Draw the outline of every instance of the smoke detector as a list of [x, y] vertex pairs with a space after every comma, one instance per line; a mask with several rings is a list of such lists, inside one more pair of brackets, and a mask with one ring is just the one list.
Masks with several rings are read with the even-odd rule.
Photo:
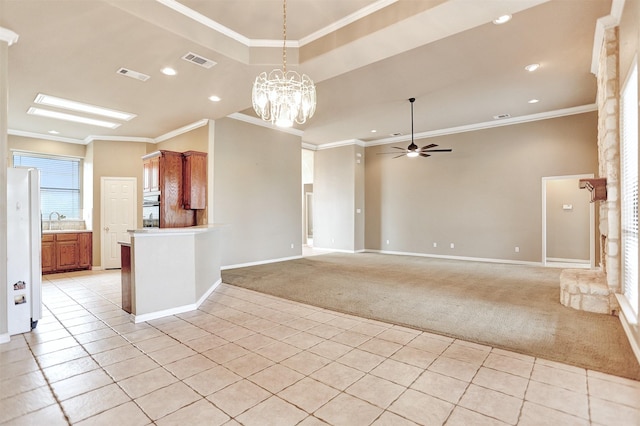
[[190, 52], [182, 57], [182, 59], [208, 69], [212, 68], [216, 63], [215, 61], [208, 59], [194, 53]]
[[503, 113], [505, 114], [494, 115], [493, 118], [497, 120], [500, 119], [510, 118], [512, 116], [508, 113]]

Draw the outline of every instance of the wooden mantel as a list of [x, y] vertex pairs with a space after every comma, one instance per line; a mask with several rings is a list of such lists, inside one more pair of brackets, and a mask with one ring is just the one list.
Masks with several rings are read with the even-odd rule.
[[588, 178], [586, 179], [579, 179], [579, 185], [580, 189], [588, 189], [591, 193], [591, 202], [598, 201], [606, 201], [607, 197], [606, 178]]

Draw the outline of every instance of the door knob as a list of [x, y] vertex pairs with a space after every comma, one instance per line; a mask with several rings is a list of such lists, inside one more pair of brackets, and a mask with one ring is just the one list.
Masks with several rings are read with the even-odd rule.
[[109, 227], [104, 227], [104, 230], [107, 232], [109, 232]]

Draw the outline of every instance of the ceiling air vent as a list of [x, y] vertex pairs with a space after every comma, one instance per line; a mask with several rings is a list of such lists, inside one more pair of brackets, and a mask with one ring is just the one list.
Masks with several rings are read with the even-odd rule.
[[509, 118], [512, 116], [508, 113], [503, 113], [505, 114], [501, 114], [493, 116], [493, 119], [497, 119], [495, 120]]
[[145, 81], [149, 79], [151, 77], [149, 76], [136, 71], [130, 70], [125, 68], [121, 68], [117, 70], [117, 74], [118, 74], [130, 77], [141, 81]]
[[216, 65], [216, 62], [198, 55], [191, 52], [189, 52], [189, 53], [183, 56], [182, 59], [195, 64], [203, 67], [209, 69], [215, 65]]

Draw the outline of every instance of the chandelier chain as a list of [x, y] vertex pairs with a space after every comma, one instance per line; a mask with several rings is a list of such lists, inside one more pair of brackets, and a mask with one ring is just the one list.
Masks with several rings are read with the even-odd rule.
[[283, 3], [283, 71], [286, 75], [286, 21], [286, 0], [284, 0]]
[[312, 117], [316, 108], [316, 90], [313, 81], [305, 74], [300, 75], [295, 71], [286, 71], [286, 42], [287, 38], [286, 29], [286, 0], [283, 0], [283, 43], [282, 47], [283, 69], [274, 69], [270, 73], [262, 72], [255, 79], [252, 92], [252, 102], [254, 110], [263, 120], [270, 121], [278, 127], [290, 127], [295, 123], [304, 124], [308, 118]]

